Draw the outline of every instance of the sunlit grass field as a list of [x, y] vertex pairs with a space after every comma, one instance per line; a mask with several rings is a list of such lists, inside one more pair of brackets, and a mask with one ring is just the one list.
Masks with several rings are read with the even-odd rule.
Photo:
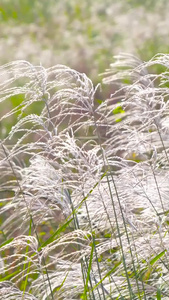
[[[84, 74], [63, 65], [57, 65], [47, 69], [41, 66], [35, 66], [25, 61], [18, 61], [7, 64], [0, 68], [1, 81], [1, 103], [8, 108], [8, 102], [17, 95], [20, 102], [15, 108], [6, 112], [1, 119], [2, 123], [16, 114], [18, 118], [15, 124], [1, 141], [0, 156], [0, 187], [1, 203], [0, 218], [1, 222], [0, 269], [0, 295], [2, 299], [159, 299], [167, 299], [169, 291], [168, 281], [169, 277], [168, 252], [168, 215], [169, 211], [168, 190], [168, 168], [169, 164], [168, 153], [168, 73], [169, 55], [157, 55], [145, 64], [132, 55], [123, 54], [115, 57], [110, 67], [102, 75], [101, 86], [95, 87], [90, 79]], [[114, 86], [114, 92], [103, 100], [97, 99], [97, 90], [108, 84]], [[148, 71], [158, 64], [164, 70], [159, 75]], [[40, 113], [33, 111], [34, 104], [39, 105]]]
[[[51, 0], [35, 1], [23, 0], [2, 0], [0, 4], [0, 20], [1, 24], [0, 37], [0, 65], [16, 60], [26, 60], [35, 65], [43, 65], [46, 69], [57, 64], [64, 64], [82, 73], [85, 73], [92, 81], [95, 86], [100, 82], [99, 74], [104, 72], [106, 67], [112, 62], [112, 56], [124, 52], [132, 53], [144, 61], [148, 60], [157, 53], [168, 53], [169, 37], [169, 30], [168, 1], [163, 0], [155, 1], [150, 0], [142, 1], [122, 0], [118, 1], [104, 0], [83, 1], [73, 0], [69, 1], [67, 0], [59, 1]], [[0, 123], [0, 138], [4, 138], [11, 128], [17, 121], [17, 113], [4, 123]], [[22, 101], [22, 97], [16, 95], [12, 97], [8, 108], [0, 105], [0, 118], [4, 114], [6, 110], [12, 109]], [[97, 98], [101, 100], [108, 96], [114, 90], [113, 86], [107, 85], [103, 92], [97, 89]], [[157, 64], [155, 72], [160, 73], [162, 68]], [[35, 104], [33, 109], [34, 113], [39, 111], [39, 107]]]

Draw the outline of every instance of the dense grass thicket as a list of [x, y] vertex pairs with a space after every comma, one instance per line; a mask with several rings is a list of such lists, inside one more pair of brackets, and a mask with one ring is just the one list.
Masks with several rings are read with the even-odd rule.
[[169, 53], [169, 4], [167, 0], [160, 0], [156, 1], [152, 0], [95, 0], [91, 1], [67, 0], [58, 1], [54, 0], [14, 0], [1, 0], [0, 5], [0, 19], [1, 23], [0, 40], [0, 65], [4, 64], [10, 61], [21, 59], [27, 60], [34, 64], [41, 64], [47, 68], [59, 63], [69, 66], [81, 72], [85, 72], [95, 83], [97, 80], [97, 74], [104, 71], [105, 67], [111, 63], [112, 57], [122, 51], [127, 51], [139, 56], [144, 60], [148, 60], [158, 52]]
[[[67, 65], [81, 73], [85, 73], [92, 81], [95, 86], [99, 83], [98, 74], [103, 73], [105, 69], [112, 61], [112, 55], [117, 55], [118, 53], [126, 51], [135, 55], [146, 61], [157, 53], [169, 53], [169, 2], [166, 0], [112, 0], [86, 0], [82, 1], [76, 0], [64, 0], [60, 1], [52, 0], [0, 0], [0, 20], [1, 24], [0, 37], [0, 65], [6, 64], [10, 61], [21, 60], [26, 60], [35, 65], [41, 65], [46, 68], [59, 64]], [[11, 126], [15, 124], [17, 116], [16, 114], [5, 125], [5, 130], [9, 131]], [[8, 109], [14, 109], [16, 104], [20, 104], [20, 97], [13, 97]], [[4, 106], [0, 108], [0, 117], [5, 114]], [[0, 139], [4, 138], [6, 132], [0, 130]], [[35, 105], [33, 111], [39, 112], [39, 107]], [[98, 99], [104, 99], [101, 94], [97, 94]], [[107, 86], [108, 93], [111, 94], [111, 87]], [[157, 66], [157, 73], [161, 72], [160, 68]], [[109, 94], [104, 93], [105, 97]]]
[[[169, 257], [168, 253], [169, 241], [169, 179], [168, 175], [169, 163], [169, 70], [169, 55], [161, 54], [144, 63], [132, 55], [122, 54], [114, 57], [114, 61], [100, 78], [101, 84], [95, 87], [90, 79], [84, 74], [63, 65], [57, 65], [47, 69], [41, 66], [34, 66], [26, 61], [15, 61], [0, 67], [0, 107], [4, 112], [0, 117], [2, 137], [0, 145], [0, 299], [45, 300], [92, 299], [140, 300], [169, 299]], [[5, 123], [17, 115], [17, 121], [10, 131], [5, 131]], [[159, 65], [161, 70], [160, 74], [150, 73], [152, 67]], [[104, 98], [107, 85], [111, 86], [112, 93]], [[15, 101], [19, 104], [11, 109], [10, 101]], [[98, 99], [97, 94], [102, 89], [103, 99]]]

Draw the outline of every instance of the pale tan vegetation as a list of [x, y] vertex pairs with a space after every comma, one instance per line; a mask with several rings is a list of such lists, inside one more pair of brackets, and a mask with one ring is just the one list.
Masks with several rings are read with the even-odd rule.
[[[168, 73], [169, 55], [157, 55], [145, 63], [131, 55], [122, 54], [115, 57], [109, 69], [105, 71], [101, 85], [112, 85], [117, 88], [107, 99], [101, 100], [96, 98], [96, 92], [101, 86], [94, 87], [92, 81], [85, 75], [63, 65], [57, 65], [47, 69], [41, 66], [35, 66], [25, 61], [12, 62], [0, 68], [1, 85], [0, 102], [7, 107], [13, 97], [19, 96], [20, 104], [15, 108], [6, 112], [1, 118], [1, 123], [15, 115], [19, 115], [16, 123], [1, 141], [0, 158], [1, 231], [0, 262], [1, 283], [0, 294], [3, 299], [149, 299], [167, 299], [169, 291], [168, 236], [169, 190], [168, 169], [169, 165], [168, 154], [168, 118], [169, 108]], [[163, 71], [159, 74], [148, 72], [154, 65], [162, 65]], [[34, 105], [38, 103], [41, 113], [32, 113]]]

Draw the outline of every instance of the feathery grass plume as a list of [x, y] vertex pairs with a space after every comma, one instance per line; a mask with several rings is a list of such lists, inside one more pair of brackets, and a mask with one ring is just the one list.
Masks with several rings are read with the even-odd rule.
[[[169, 263], [168, 256], [168, 215], [169, 211], [168, 196], [169, 192], [168, 167], [168, 72], [169, 56], [160, 54], [145, 64], [131, 55], [122, 54], [116, 57], [109, 70], [104, 73], [103, 84], [112, 84], [117, 89], [109, 98], [101, 101], [95, 98], [96, 90], [87, 76], [65, 66], [57, 65], [51, 68], [35, 67], [23, 60], [0, 67], [1, 82], [0, 103], [4, 103], [9, 109], [0, 121], [5, 122], [10, 118], [17, 120], [6, 137], [1, 141], [0, 158], [0, 184], [1, 206], [0, 213], [1, 227], [0, 266], [1, 286], [0, 293], [5, 293], [4, 299], [12, 299], [12, 293], [21, 299], [133, 299], [167, 299], [169, 291], [168, 276]], [[164, 66], [161, 74], [148, 73], [148, 69], [157, 64]], [[22, 99], [17, 107], [11, 109], [11, 97]], [[36, 114], [33, 110], [37, 111], [37, 104], [40, 112]]]
[[30, 300], [37, 300], [37, 298], [33, 296], [34, 295], [28, 293], [24, 293], [13, 285], [12, 283], [8, 281], [5, 281], [0, 283], [0, 293], [1, 299], [7, 300], [23, 300], [21, 299]]

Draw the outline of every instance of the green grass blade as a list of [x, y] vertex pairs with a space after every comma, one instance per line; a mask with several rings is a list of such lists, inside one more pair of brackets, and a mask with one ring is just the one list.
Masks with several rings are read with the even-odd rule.
[[161, 291], [159, 287], [157, 290], [157, 300], [161, 300], [162, 299], [161, 296]]
[[0, 278], [0, 282], [6, 281], [9, 280], [21, 271], [22, 270], [17, 270], [11, 274], [8, 275], [1, 279]]
[[164, 255], [167, 250], [165, 248], [165, 250], [161, 252], [150, 261], [150, 264], [151, 266]]
[[93, 256], [94, 248], [94, 243], [92, 243], [92, 245], [90, 257], [89, 264], [87, 272], [86, 283], [84, 288], [84, 292], [81, 298], [83, 299], [87, 299], [88, 281], [89, 283], [91, 269]]
[[58, 235], [66, 229], [68, 225], [72, 222], [73, 218], [72, 218], [69, 220], [56, 230], [50, 238], [41, 245], [38, 249], [38, 251], [39, 251], [44, 247], [51, 243], [57, 235]]
[[92, 291], [98, 287], [106, 278], [112, 274], [121, 263], [121, 261], [119, 262], [108, 272], [107, 273], [93, 288]]
[[[23, 292], [23, 296], [25, 293], [28, 282], [28, 276], [31, 264], [31, 262], [29, 262], [28, 265], [27, 273], [24, 283]], [[31, 236], [32, 228], [32, 220], [30, 217], [29, 235], [30, 236]], [[25, 263], [23, 267], [23, 272], [26, 268], [26, 263], [27, 265], [26, 260], [26, 256], [25, 259]], [[27, 255], [29, 248], [29, 246], [27, 246], [26, 249], [26, 255]]]
[[8, 240], [1, 244], [0, 247], [1, 248], [6, 245], [10, 243], [12, 241], [13, 241], [14, 238], [12, 238]]

